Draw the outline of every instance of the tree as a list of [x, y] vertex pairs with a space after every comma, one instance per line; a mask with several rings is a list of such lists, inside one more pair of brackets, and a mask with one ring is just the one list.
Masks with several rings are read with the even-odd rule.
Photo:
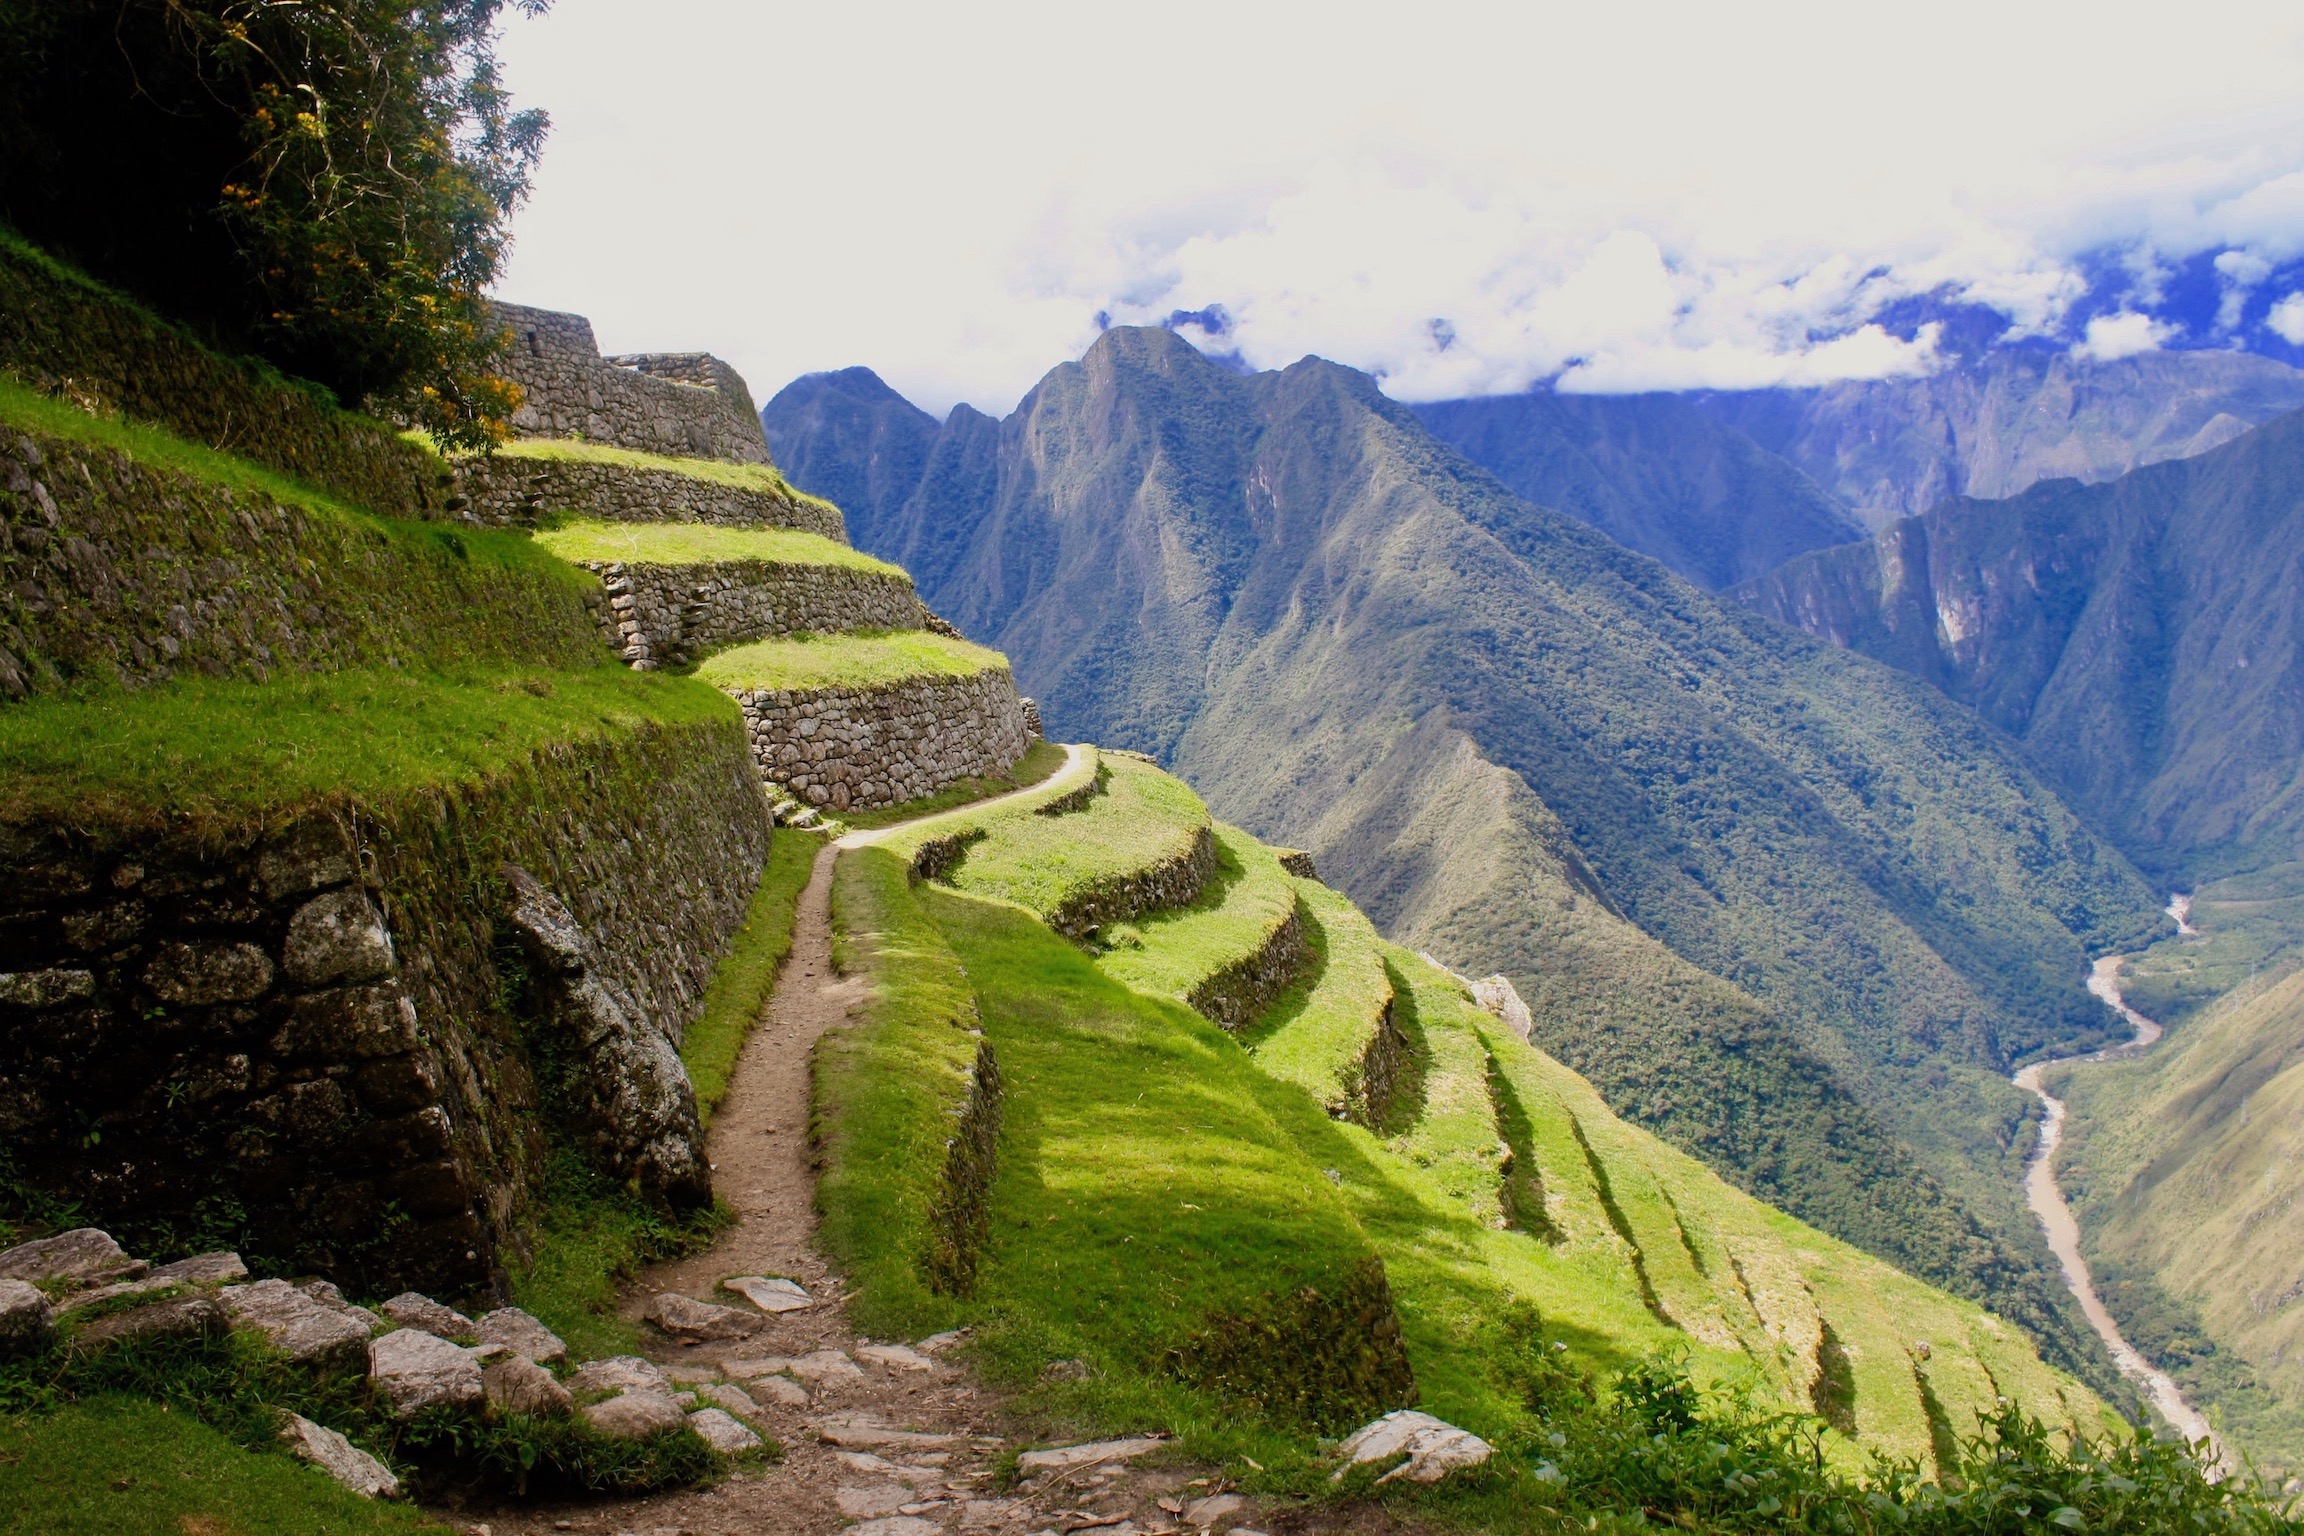
[[[489, 369], [500, 340], [480, 298], [507, 250], [509, 215], [524, 198], [547, 124], [542, 112], [512, 110], [493, 55], [500, 0], [0, 0], [0, 214], [25, 234], [228, 346], [250, 349], [345, 398], [403, 411], [453, 447], [495, 440], [516, 397]], [[550, 0], [511, 0], [523, 14], [539, 14]]]

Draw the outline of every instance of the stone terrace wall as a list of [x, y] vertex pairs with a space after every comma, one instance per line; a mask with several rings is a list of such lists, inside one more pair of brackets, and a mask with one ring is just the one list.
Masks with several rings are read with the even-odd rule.
[[927, 796], [964, 777], [1005, 774], [1030, 746], [1010, 671], [998, 666], [968, 677], [927, 676], [876, 689], [764, 690], [738, 693], [762, 776], [809, 804], [839, 811], [866, 811]]
[[383, 810], [348, 805], [312, 811], [283, 825], [195, 837], [163, 829], [0, 828], [0, 1138], [23, 1185], [78, 1203], [80, 1215], [148, 1249], [233, 1245], [270, 1264], [326, 1274], [358, 1290], [468, 1294], [496, 1289], [543, 1167], [534, 1025], [506, 1013], [504, 862], [526, 867], [573, 910], [600, 956], [599, 981], [629, 1013], [676, 1040], [698, 1010], [711, 971], [746, 911], [769, 846], [768, 810], [733, 722], [562, 748], [482, 788], [432, 794]]
[[824, 502], [775, 495], [674, 472], [603, 463], [494, 455], [459, 461], [460, 486], [474, 520], [493, 526], [535, 527], [547, 515], [568, 513], [610, 521], [653, 523], [691, 522], [723, 526], [793, 528], [847, 543], [844, 521], [838, 509]]
[[610, 359], [600, 355], [589, 321], [582, 316], [496, 303], [492, 314], [513, 333], [499, 364], [503, 375], [521, 387], [526, 398], [511, 420], [515, 431], [525, 436], [574, 437], [645, 452], [763, 464], [771, 462], [758, 412], [741, 377], [725, 364], [704, 354], [643, 355]]
[[0, 239], [0, 369], [43, 391], [154, 424], [199, 443], [250, 459], [375, 511], [398, 516], [440, 516], [453, 491], [447, 466], [381, 422], [338, 409], [326, 392], [208, 350], [189, 334], [79, 274], [8, 239]]
[[395, 534], [368, 523], [313, 512], [65, 439], [0, 431], [0, 696], [19, 697], [84, 679], [144, 685], [181, 673], [262, 678], [284, 668], [321, 669], [432, 658], [584, 665], [595, 661], [601, 594], [580, 577], [539, 558], [514, 566], [470, 556], [474, 536], [445, 527], [408, 527]]
[[859, 629], [920, 629], [927, 614], [906, 575], [850, 567], [745, 561], [673, 565], [583, 562], [601, 577], [607, 602], [602, 611], [604, 636], [635, 669], [687, 664], [721, 648], [800, 631], [835, 632]]

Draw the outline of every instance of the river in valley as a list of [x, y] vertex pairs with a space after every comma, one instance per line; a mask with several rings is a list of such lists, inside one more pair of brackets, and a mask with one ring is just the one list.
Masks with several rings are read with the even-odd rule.
[[[2040, 1098], [2045, 1110], [2040, 1136], [2025, 1172], [2026, 1201], [2041, 1222], [2068, 1286], [2123, 1373], [2138, 1385], [2159, 1412], [2188, 1442], [2210, 1441], [2210, 1456], [2219, 1468], [2229, 1467], [2224, 1449], [2203, 1416], [2190, 1405], [2175, 1382], [2129, 1343], [2099, 1296], [2081, 1252], [2078, 1227], [2055, 1177], [2055, 1157], [2063, 1136], [2067, 1106], [2042, 1086], [2044, 1072], [2067, 1064], [2111, 1061], [2141, 1054], [2163, 1037], [2162, 1027], [2125, 1004], [2119, 980], [2125, 956], [2107, 956], [2095, 962], [2087, 989], [2121, 1015], [2133, 1030], [2133, 1037], [2122, 1045], [2034, 1064], [2014, 1074], [2014, 1084]], [[2180, 927], [2187, 931], [2188, 900], [2179, 896], [2170, 908]]]

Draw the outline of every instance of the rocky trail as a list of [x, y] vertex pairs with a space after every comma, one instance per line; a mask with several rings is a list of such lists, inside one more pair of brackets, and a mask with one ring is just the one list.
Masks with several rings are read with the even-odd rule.
[[[846, 1527], [857, 1536], [1014, 1536], [1081, 1531], [1107, 1536], [1234, 1530], [1257, 1515], [1208, 1468], [1139, 1464], [1163, 1448], [1159, 1439], [1127, 1439], [1024, 1454], [1013, 1488], [995, 1487], [995, 1469], [1013, 1438], [1000, 1401], [950, 1358], [957, 1334], [912, 1341], [866, 1339], [851, 1328], [839, 1282], [815, 1247], [814, 1173], [808, 1138], [811, 1051], [825, 1031], [842, 1027], [865, 994], [863, 979], [838, 975], [831, 957], [830, 882], [839, 849], [880, 841], [896, 828], [852, 833], [820, 851], [797, 908], [792, 951], [710, 1130], [709, 1152], [716, 1188], [739, 1218], [710, 1249], [648, 1271], [626, 1296], [625, 1315], [647, 1324], [646, 1356], [586, 1367], [670, 1394], [694, 1394], [682, 1407], [719, 1406], [739, 1425], [777, 1442], [781, 1457], [743, 1463], [717, 1486], [631, 1500], [464, 1509], [451, 1515], [461, 1529], [498, 1536], [567, 1531], [640, 1536], [816, 1536]], [[1076, 749], [1046, 788], [1082, 771], [1086, 756]]]
[[[2107, 956], [2096, 961], [2088, 982], [2089, 991], [2115, 1010], [2133, 1029], [2132, 1039], [2120, 1045], [2029, 1065], [2013, 1075], [2015, 1085], [2040, 1099], [2045, 1111], [2040, 1136], [2025, 1172], [2026, 1201], [2040, 1221], [2067, 1285], [2122, 1372], [2143, 1390], [2159, 1413], [2191, 1444], [2206, 1440], [2219, 1467], [2230, 1467], [2223, 1447], [2204, 1417], [2188, 1403], [2180, 1388], [2127, 1340], [2096, 1290], [2081, 1249], [2078, 1225], [2056, 1179], [2055, 1158], [2063, 1138], [2067, 1106], [2043, 1087], [2044, 1073], [2061, 1066], [2119, 1060], [2142, 1054], [2163, 1037], [2163, 1027], [2126, 1004], [2118, 983], [2125, 956]], [[2171, 913], [2182, 928], [2186, 914], [2171, 903]]]

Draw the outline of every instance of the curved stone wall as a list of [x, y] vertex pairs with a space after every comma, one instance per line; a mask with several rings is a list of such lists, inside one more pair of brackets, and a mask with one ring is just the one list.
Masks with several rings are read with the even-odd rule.
[[926, 615], [908, 577], [899, 572], [826, 565], [741, 561], [675, 565], [579, 562], [600, 576], [607, 597], [602, 631], [629, 664], [639, 669], [685, 664], [728, 646], [804, 631], [822, 633], [861, 629], [919, 629]]
[[544, 753], [487, 785], [418, 794], [389, 806], [333, 805], [274, 826], [186, 832], [105, 826], [0, 828], [0, 1137], [23, 1187], [77, 1202], [84, 1218], [147, 1243], [201, 1241], [379, 1293], [409, 1287], [452, 1296], [496, 1287], [544, 1167], [539, 1059], [566, 1062], [586, 1043], [560, 1039], [541, 1059], [531, 1045], [551, 1022], [512, 1003], [535, 984], [505, 970], [511, 903], [504, 865], [517, 864], [566, 905], [594, 962], [589, 975], [623, 1015], [674, 1044], [701, 1006], [711, 972], [746, 912], [770, 843], [766, 801], [731, 722], [630, 734]]
[[1211, 826], [1202, 824], [1187, 848], [1173, 857], [1128, 874], [1100, 880], [1068, 896], [1043, 919], [1056, 932], [1076, 941], [1084, 940], [1105, 923], [1125, 920], [1153, 911], [1186, 905], [1196, 898], [1214, 876], [1217, 868], [1217, 847]]
[[745, 691], [734, 694], [746, 718], [761, 776], [803, 802], [835, 811], [866, 811], [921, 798], [964, 778], [1005, 774], [1024, 754], [1030, 744], [1010, 671], [1000, 666], [968, 676], [925, 675], [883, 687]]
[[1306, 931], [1303, 906], [1300, 900], [1254, 952], [1216, 971], [1193, 988], [1185, 1000], [1196, 1012], [1228, 1029], [1236, 1029], [1258, 1018], [1308, 967], [1314, 958]]
[[570, 514], [610, 521], [642, 523], [703, 523], [723, 526], [789, 528], [818, 534], [844, 544], [848, 542], [841, 512], [829, 503], [785, 497], [681, 473], [623, 465], [500, 454], [458, 461], [459, 488], [469, 516], [484, 525], [534, 528], [547, 515]]
[[502, 375], [522, 388], [523, 402], [511, 419], [514, 432], [532, 437], [576, 437], [645, 452], [763, 464], [771, 462], [759, 416], [744, 381], [727, 364], [706, 354], [642, 354], [608, 359], [600, 354], [590, 323], [581, 315], [494, 303], [492, 313], [512, 334], [497, 362]]

